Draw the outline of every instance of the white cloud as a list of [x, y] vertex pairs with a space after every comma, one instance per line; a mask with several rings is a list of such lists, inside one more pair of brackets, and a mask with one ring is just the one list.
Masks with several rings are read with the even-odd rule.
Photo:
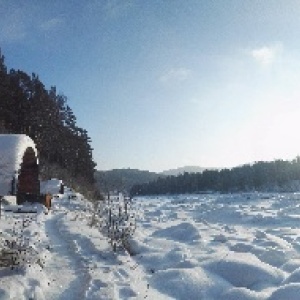
[[63, 22], [64, 21], [60, 18], [53, 18], [51, 19], [46, 21], [41, 24], [40, 25], [40, 29], [42, 29], [44, 31], [49, 31], [55, 29], [60, 26]]
[[169, 70], [160, 77], [159, 80], [164, 83], [169, 82], [181, 82], [187, 80], [190, 76], [192, 72], [191, 71], [191, 70], [184, 68], [173, 68]]
[[250, 53], [250, 54], [260, 65], [264, 66], [268, 66], [273, 64], [278, 56], [281, 52], [282, 51], [282, 47], [279, 43], [278, 45], [272, 46], [266, 46], [259, 48], [253, 49]]

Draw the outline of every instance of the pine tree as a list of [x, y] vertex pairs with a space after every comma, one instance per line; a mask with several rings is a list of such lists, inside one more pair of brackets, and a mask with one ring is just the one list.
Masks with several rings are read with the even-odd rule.
[[76, 121], [76, 117], [71, 108], [67, 103], [67, 98], [63, 95], [58, 95], [54, 86], [47, 90], [36, 74], [29, 75], [22, 71], [11, 69], [8, 73], [4, 61], [4, 57], [0, 52], [0, 132], [23, 133], [31, 137], [35, 142], [39, 151], [41, 174], [44, 178], [55, 177], [59, 177], [68, 181], [71, 174], [72, 177], [69, 184], [77, 182], [77, 186], [81, 188], [85, 185], [85, 190], [93, 189], [95, 164], [92, 155], [91, 140], [86, 130], [77, 126]]

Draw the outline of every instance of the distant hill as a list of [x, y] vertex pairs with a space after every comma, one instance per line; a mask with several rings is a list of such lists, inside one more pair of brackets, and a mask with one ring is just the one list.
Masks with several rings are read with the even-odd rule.
[[156, 180], [160, 177], [164, 177], [164, 175], [148, 171], [145, 171], [136, 169], [132, 169], [128, 168], [129, 169], [116, 169], [105, 171], [96, 171], [95, 176], [96, 182], [98, 187], [103, 194], [109, 191], [125, 191], [129, 192], [132, 186], [140, 184], [148, 183], [148, 182]]
[[179, 168], [167, 170], [160, 173], [161, 174], [167, 176], [175, 175], [174, 176], [181, 174], [185, 172], [190, 173], [200, 173], [207, 169], [212, 169], [210, 168], [205, 168], [197, 166], [184, 166]]
[[142, 170], [126, 168], [128, 169], [116, 169], [105, 171], [96, 171], [95, 176], [97, 187], [104, 193], [111, 191], [125, 191], [129, 192], [133, 186], [142, 184], [154, 181], [160, 177], [171, 176], [171, 175], [175, 176], [181, 174], [185, 172], [192, 173], [197, 173], [202, 172], [208, 168], [204, 168], [197, 166], [186, 166], [175, 169], [168, 170], [158, 173]]

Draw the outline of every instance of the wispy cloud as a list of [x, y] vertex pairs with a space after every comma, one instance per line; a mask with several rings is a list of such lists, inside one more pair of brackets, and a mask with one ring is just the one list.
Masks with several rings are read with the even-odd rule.
[[101, 14], [105, 20], [116, 19], [117, 19], [128, 14], [134, 6], [136, 2], [136, 0], [106, 0], [100, 1], [96, 0], [92, 0], [90, 1], [86, 1], [86, 15], [89, 16], [99, 15], [100, 12]]
[[190, 77], [192, 72], [191, 71], [190, 69], [182, 68], [172, 68], [160, 76], [159, 80], [163, 83], [172, 82], [181, 82], [186, 80]]
[[111, 1], [107, 1], [106, 5], [104, 6], [104, 10], [107, 16], [115, 18], [120, 16], [127, 12], [133, 5], [135, 1], [133, 0], [126, 1], [120, 0], [109, 0]]
[[22, 24], [18, 23], [13, 23], [15, 24], [7, 25], [3, 26], [0, 30], [0, 41], [10, 42], [15, 41], [21, 40], [26, 37], [26, 32], [24, 27]]
[[55, 29], [62, 25], [63, 21], [63, 19], [61, 18], [54, 18], [47, 20], [40, 24], [40, 29], [44, 31], [50, 31]]
[[264, 66], [269, 66], [273, 64], [278, 56], [282, 51], [282, 45], [280, 44], [276, 44], [278, 45], [270, 46], [262, 46], [264, 47], [254, 49], [250, 51], [250, 54], [254, 59], [257, 62], [261, 65]]
[[13, 6], [5, 10], [0, 7], [1, 20], [0, 21], [0, 41], [3, 42], [12, 42], [21, 40], [25, 38], [26, 34], [26, 23], [24, 19], [23, 11], [18, 8], [14, 8]]
[[[42, 9], [39, 5], [35, 6], [33, 4], [23, 5], [18, 6], [16, 2], [11, 1], [8, 5], [4, 5], [0, 0], [0, 42], [17, 42], [22, 41], [26, 39], [34, 37], [38, 32], [48, 32], [58, 28], [62, 25], [64, 20], [60, 15], [59, 17], [47, 18], [47, 19], [43, 17]], [[32, 16], [36, 16], [33, 18]]]

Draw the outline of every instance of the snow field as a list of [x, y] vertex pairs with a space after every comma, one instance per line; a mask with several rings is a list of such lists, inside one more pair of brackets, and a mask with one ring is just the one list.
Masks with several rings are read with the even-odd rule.
[[186, 195], [170, 197], [143, 197], [134, 199], [135, 215], [137, 221], [135, 234], [129, 239], [130, 255], [120, 248], [114, 254], [110, 243], [110, 239], [100, 227], [102, 221], [95, 212], [95, 206], [78, 194], [71, 201], [67, 195], [58, 197], [53, 202], [53, 207], [48, 214], [41, 205], [22, 207], [23, 211], [36, 210], [36, 213], [16, 213], [6, 211], [0, 220], [0, 241], [3, 249], [7, 240], [11, 241], [18, 240], [20, 245], [26, 246], [27, 252], [20, 257], [25, 260], [12, 268], [8, 266], [0, 266], [0, 299], [180, 299], [228, 300], [239, 299], [258, 299], [262, 300], [287, 299], [299, 299], [300, 287], [300, 194], [262, 194], [254, 193], [231, 195]]
[[299, 299], [300, 269], [299, 243], [300, 239], [300, 223], [299, 194], [255, 194], [219, 195], [197, 195], [169, 197], [143, 197], [136, 199], [142, 206], [139, 226], [137, 231], [143, 234], [136, 234], [134, 244], [137, 254], [134, 259], [148, 272], [148, 281], [167, 298], [178, 299]]

